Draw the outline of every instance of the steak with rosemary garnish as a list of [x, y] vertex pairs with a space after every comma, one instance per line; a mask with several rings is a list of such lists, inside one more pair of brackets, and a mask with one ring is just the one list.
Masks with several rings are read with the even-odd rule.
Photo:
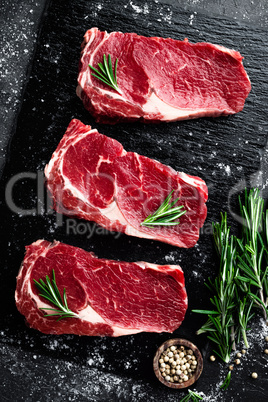
[[[134, 33], [102, 32], [95, 27], [86, 32], [82, 46], [82, 52], [79, 67], [77, 94], [82, 100], [86, 109], [95, 117], [98, 122], [107, 123], [115, 123], [120, 121], [141, 119], [147, 121], [175, 121], [209, 116], [213, 117], [237, 113], [243, 109], [245, 100], [250, 92], [251, 84], [242, 63], [242, 57], [239, 52], [221, 46], [208, 43], [191, 43], [186, 39], [182, 41], [166, 38], [140, 36]], [[102, 68], [103, 58], [109, 55], [111, 62], [107, 69]], [[97, 77], [92, 68], [98, 69]], [[113, 89], [115, 81], [117, 89]]]
[[[157, 265], [144, 262], [131, 263], [97, 258], [93, 253], [58, 242], [51, 243], [44, 240], [39, 240], [26, 248], [26, 254], [17, 278], [17, 284], [15, 297], [18, 310], [24, 315], [29, 326], [46, 334], [71, 334], [97, 336], [117, 336], [133, 334], [141, 332], [172, 332], [179, 327], [184, 318], [187, 307], [187, 297], [184, 285], [184, 275], [180, 267], [176, 265]], [[54, 276], [56, 292], [60, 299], [64, 294], [67, 307], [72, 314], [51, 316], [55, 308], [59, 309], [59, 303], [52, 304], [50, 296], [48, 300], [42, 296], [43, 290], [36, 286], [36, 282], [51, 282]]]
[[[111, 231], [122, 232], [132, 236], [157, 240], [186, 248], [194, 246], [199, 237], [199, 230], [202, 226], [206, 217], [207, 211], [205, 203], [207, 199], [207, 187], [204, 181], [198, 177], [179, 172], [157, 161], [133, 152], [127, 152], [119, 142], [100, 133], [95, 129], [85, 125], [78, 120], [74, 119], [70, 123], [66, 132], [58, 146], [45, 170], [47, 185], [54, 202], [54, 207], [58, 212], [95, 222]], [[161, 206], [170, 194], [169, 204], [162, 208]], [[147, 219], [151, 214], [153, 219]]]

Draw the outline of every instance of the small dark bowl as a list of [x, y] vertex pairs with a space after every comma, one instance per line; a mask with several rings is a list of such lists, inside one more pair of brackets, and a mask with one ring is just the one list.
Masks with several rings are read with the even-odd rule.
[[[160, 382], [169, 387], [176, 389], [181, 389], [186, 388], [190, 386], [197, 381], [201, 374], [203, 369], [203, 359], [200, 351], [194, 344], [187, 340], [179, 338], [171, 339], [165, 342], [158, 348], [153, 361], [153, 368], [156, 376]], [[193, 375], [190, 379], [186, 381], [181, 383], [173, 382], [166, 381], [164, 377], [161, 374], [159, 367], [159, 359], [164, 350], [174, 345], [178, 346], [177, 345], [181, 346], [181, 345], [187, 348], [192, 350], [195, 356], [197, 361], [197, 365], [196, 369], [193, 374]]]

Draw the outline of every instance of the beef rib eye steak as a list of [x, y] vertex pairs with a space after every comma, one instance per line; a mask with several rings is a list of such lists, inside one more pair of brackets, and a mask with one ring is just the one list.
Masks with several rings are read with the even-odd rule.
[[[108, 33], [92, 28], [85, 33], [79, 67], [77, 94], [81, 99], [85, 107], [95, 118], [98, 122], [107, 123], [115, 123], [120, 121], [141, 119], [145, 121], [175, 121], [209, 116], [213, 117], [237, 113], [243, 109], [245, 100], [250, 92], [251, 86], [248, 76], [243, 66], [241, 54], [237, 51], [209, 43], [190, 43], [187, 39], [183, 41], [166, 38], [140, 36], [134, 33], [126, 33], [116, 32]], [[103, 55], [110, 55], [113, 69], [118, 58], [117, 75], [117, 82], [121, 93], [119, 93], [92, 75], [93, 71], [89, 68], [89, 64], [98, 70], [98, 63], [103, 63]]]
[[[138, 333], [143, 331], [152, 332], [172, 332], [179, 327], [184, 318], [187, 307], [187, 297], [184, 285], [184, 273], [178, 265], [157, 265], [144, 262], [129, 263], [97, 258], [93, 253], [87, 252], [82, 249], [55, 241], [51, 243], [44, 240], [39, 240], [26, 247], [26, 254], [18, 274], [15, 298], [18, 310], [24, 315], [29, 326], [47, 334], [71, 334], [97, 336], [118, 336]], [[61, 295], [65, 287], [68, 308], [78, 315], [77, 317], [65, 318], [58, 321], [58, 317], [44, 317], [46, 313], [51, 314], [51, 310], [40, 310], [56, 307], [40, 295], [34, 281], [45, 280], [46, 274], [50, 279], [54, 269], [57, 286]]]
[[[208, 195], [207, 187], [204, 181], [198, 177], [179, 172], [157, 161], [133, 152], [127, 152], [119, 142], [102, 134], [74, 118], [70, 123], [65, 134], [45, 169], [48, 189], [52, 196], [55, 208], [58, 212], [95, 222], [111, 231], [122, 232], [132, 236], [162, 241], [176, 246], [188, 248], [194, 246], [199, 237], [199, 230], [205, 221], [207, 210], [205, 203]], [[178, 204], [182, 205], [186, 213], [179, 218], [179, 224], [174, 226], [159, 226], [149, 227], [140, 225], [148, 216], [156, 211], [173, 189], [173, 199], [179, 198]]]

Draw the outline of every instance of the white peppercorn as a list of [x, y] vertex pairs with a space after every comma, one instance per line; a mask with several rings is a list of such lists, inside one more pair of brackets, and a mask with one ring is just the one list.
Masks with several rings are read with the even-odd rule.
[[186, 358], [188, 361], [191, 360], [192, 357], [189, 353], [188, 355], [187, 353]]
[[214, 355], [211, 355], [210, 358], [210, 359], [213, 363], [216, 359]]

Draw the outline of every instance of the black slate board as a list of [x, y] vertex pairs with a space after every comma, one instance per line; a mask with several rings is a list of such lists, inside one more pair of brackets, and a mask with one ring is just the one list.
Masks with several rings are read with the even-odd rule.
[[[266, 186], [267, 102], [268, 88], [266, 79], [267, 69], [265, 62], [268, 53], [265, 29], [221, 17], [211, 18], [199, 12], [191, 12], [155, 2], [127, 1], [112, 3], [108, 0], [94, 2], [74, 1], [51, 1], [43, 25], [17, 125], [17, 130], [12, 140], [1, 186], [1, 194], [15, 181], [12, 194], [15, 211], [10, 210], [10, 198], [7, 190], [8, 206], [4, 206], [3, 223], [5, 230], [1, 275], [2, 353], [4, 364], [0, 376], [3, 386], [1, 392], [4, 400], [55, 401], [65, 400], [80, 401], [157, 401], [161, 399], [176, 401], [186, 393], [167, 389], [157, 381], [152, 370], [152, 361], [156, 348], [165, 340], [171, 338], [171, 334], [142, 334], [114, 339], [93, 338], [70, 336], [45, 336], [26, 327], [14, 304], [15, 279], [24, 253], [24, 246], [40, 238], [55, 239], [96, 252], [97, 256], [131, 261], [142, 260], [158, 263], [179, 263], [184, 269], [189, 299], [189, 308], [184, 323], [174, 334], [186, 338], [199, 345], [205, 360], [204, 372], [195, 387], [212, 400], [245, 401], [253, 399], [266, 400], [268, 364], [261, 354], [264, 344], [251, 338], [255, 355], [260, 356], [259, 361], [246, 359], [243, 368], [237, 369], [229, 389], [223, 394], [216, 390], [227, 372], [218, 364], [211, 365], [208, 360], [210, 348], [204, 337], [197, 337], [195, 333], [202, 323], [202, 318], [191, 313], [192, 308], [208, 306], [209, 297], [203, 284], [209, 275], [214, 275], [217, 270], [216, 258], [211, 241], [211, 222], [218, 219], [220, 211], [229, 210], [230, 216], [237, 210], [236, 195], [246, 185]], [[110, 126], [96, 124], [75, 94], [80, 45], [84, 32], [93, 25], [108, 31], [118, 30], [150, 36], [160, 36], [181, 39], [187, 36], [190, 41], [208, 41], [239, 50], [245, 58], [244, 65], [251, 79], [253, 87], [243, 112], [231, 117], [152, 125], [139, 123]], [[97, 226], [73, 219], [72, 224], [86, 234], [73, 233], [70, 229], [70, 220], [56, 216], [42, 196], [42, 172], [73, 116], [123, 143], [124, 148], [154, 158], [179, 170], [202, 177], [209, 187], [208, 216], [197, 246], [189, 250], [183, 250], [161, 243], [133, 238], [118, 234], [100, 233]], [[258, 383], [251, 380], [249, 374], [253, 369], [259, 373]], [[15, 209], [15, 205], [23, 209], [37, 209], [27, 215]], [[258, 319], [254, 325], [263, 331]], [[89, 228], [94, 232], [89, 240]], [[231, 223], [236, 226], [235, 217]]]

